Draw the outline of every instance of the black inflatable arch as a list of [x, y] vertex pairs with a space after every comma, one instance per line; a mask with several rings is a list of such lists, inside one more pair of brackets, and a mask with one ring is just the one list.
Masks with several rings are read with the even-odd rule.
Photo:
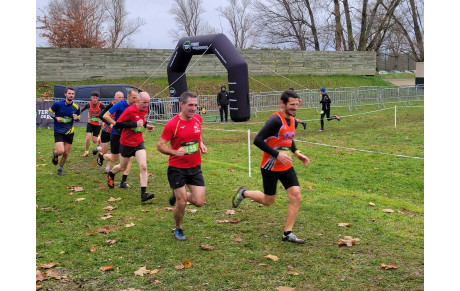
[[[168, 81], [171, 97], [179, 97], [183, 92], [187, 91], [187, 84], [185, 71], [193, 55], [201, 55], [206, 52], [206, 54], [215, 54], [228, 71], [228, 84], [230, 116], [232, 120], [236, 122], [247, 121], [250, 117], [249, 90], [248, 67], [246, 61], [230, 41], [224, 34], [213, 34], [197, 36], [185, 37], [179, 40], [167, 68]], [[221, 87], [217, 83], [216, 88]]]

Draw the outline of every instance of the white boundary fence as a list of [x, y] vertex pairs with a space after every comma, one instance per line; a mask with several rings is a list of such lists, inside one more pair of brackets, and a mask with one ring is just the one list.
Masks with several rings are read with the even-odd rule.
[[[398, 104], [409, 105], [413, 101], [424, 101], [424, 88], [419, 86], [393, 87], [369, 87], [345, 87], [332, 89], [328, 89], [327, 93], [331, 99], [333, 108], [345, 108], [349, 110], [356, 110], [361, 106], [375, 106], [379, 108], [384, 108]], [[147, 118], [149, 122], [162, 121], [167, 121], [177, 114], [180, 110], [178, 101], [156, 98], [149, 104], [149, 113]], [[251, 113], [255, 116], [260, 112], [267, 112], [279, 110], [279, 101], [282, 91], [269, 91], [271, 92], [251, 93], [250, 98]], [[200, 95], [198, 112], [202, 114], [204, 122], [213, 122], [220, 120], [217, 104], [216, 95]], [[307, 89], [303, 89], [295, 91], [303, 99], [302, 109], [315, 109], [318, 113], [320, 110], [320, 95], [318, 91], [314, 91]], [[78, 104], [83, 105], [88, 102], [75, 100]]]

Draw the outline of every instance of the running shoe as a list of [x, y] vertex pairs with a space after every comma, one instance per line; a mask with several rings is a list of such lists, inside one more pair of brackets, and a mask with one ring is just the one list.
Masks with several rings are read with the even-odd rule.
[[100, 153], [99, 153], [97, 157], [97, 164], [100, 166], [102, 166], [104, 159], [103, 155]]
[[239, 205], [245, 197], [244, 198], [243, 193], [246, 189], [247, 190], [244, 186], [241, 186], [238, 190], [236, 194], [234, 195], [232, 200], [232, 204], [234, 208], [238, 207]]
[[323, 132], [324, 132], [324, 129], [321, 129], [318, 131]]
[[100, 148], [100, 145], [97, 146], [93, 149], [92, 154], [95, 155], [99, 152]]
[[146, 201], [154, 198], [156, 196], [152, 193], [145, 193], [141, 194], [141, 202], [145, 202]]
[[52, 161], [53, 165], [57, 165], [58, 163], [58, 156], [54, 151], [53, 154]]
[[109, 188], [113, 189], [114, 187], [114, 180], [115, 174], [114, 174], [110, 172], [109, 171], [108, 177], [108, 181], [107, 183]]
[[82, 157], [88, 157], [88, 153], [85, 152], [85, 153], [80, 156]]
[[126, 189], [131, 189], [132, 188], [128, 183], [124, 182], [119, 184], [121, 185], [118, 187]]
[[172, 194], [169, 199], [169, 204], [172, 206], [174, 206], [176, 202], [176, 198], [174, 192], [174, 190], [172, 190]]
[[297, 238], [296, 235], [294, 235], [291, 231], [286, 237], [283, 233], [282, 241], [286, 241], [295, 243], [300, 244], [304, 244], [305, 242], [305, 240]]
[[184, 241], [186, 239], [183, 231], [181, 228], [176, 228], [174, 231], [174, 235], [177, 240]]
[[340, 121], [340, 117], [336, 114], [334, 117], [339, 121]]
[[61, 176], [65, 175], [63, 173], [63, 169], [59, 167], [58, 167], [57, 171], [57, 175]]
[[110, 167], [106, 167], [104, 171], [105, 174], [108, 174], [110, 170]]

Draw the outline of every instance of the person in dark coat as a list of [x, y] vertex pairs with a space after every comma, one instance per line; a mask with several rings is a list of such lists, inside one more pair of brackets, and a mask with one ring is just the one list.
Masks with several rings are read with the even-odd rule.
[[319, 131], [323, 132], [324, 130], [324, 116], [327, 116], [327, 120], [329, 121], [333, 119], [337, 119], [339, 121], [341, 120], [337, 114], [332, 117], [330, 117], [330, 108], [331, 100], [326, 92], [326, 89], [323, 87], [320, 89], [321, 97], [320, 103], [322, 107], [321, 110], [321, 118], [320, 122], [321, 124], [321, 128]]
[[219, 109], [221, 122], [224, 122], [223, 116], [225, 112], [225, 122], [228, 122], [228, 104], [229, 106], [228, 95], [229, 94], [226, 90], [226, 89], [225, 85], [222, 85], [220, 90], [217, 95], [217, 104]]

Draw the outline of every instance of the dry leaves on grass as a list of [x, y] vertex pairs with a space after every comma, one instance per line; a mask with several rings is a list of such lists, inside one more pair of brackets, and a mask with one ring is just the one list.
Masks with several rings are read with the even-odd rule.
[[105, 190], [107, 188], [105, 186], [101, 186], [100, 185], [99, 190]]
[[111, 213], [105, 213], [103, 217], [101, 217], [101, 220], [105, 220], [111, 218], [112, 217]]
[[74, 192], [80, 192], [84, 190], [84, 188], [79, 186], [72, 186], [68, 187], [65, 187], [68, 189]]
[[150, 270], [146, 269], [146, 266], [142, 266], [144, 267], [140, 267], [137, 271], [134, 271], [134, 273], [136, 276], [140, 276], [143, 277], [145, 275], [150, 275], [157, 274], [159, 271], [159, 269]]
[[181, 270], [185, 268], [191, 268], [192, 264], [193, 263], [189, 260], [185, 260], [179, 265], [174, 267], [178, 270]]
[[36, 167], [42, 167], [47, 166], [47, 164], [36, 164]]
[[280, 291], [295, 291], [295, 289], [290, 287], [280, 286], [275, 290]]
[[77, 202], [79, 202], [84, 200], [87, 198], [78, 198], [74, 200]]
[[170, 211], [171, 211], [175, 208], [171, 207], [165, 207], [165, 210]]
[[235, 214], [235, 210], [226, 210], [225, 214], [230, 215], [234, 215]]
[[99, 268], [99, 270], [106, 272], [107, 271], [113, 270], [113, 265], [111, 264], [107, 265], [106, 265]]
[[359, 238], [354, 238], [350, 236], [344, 236], [344, 238], [343, 239], [339, 239], [339, 241], [335, 242], [340, 246], [342, 246], [347, 245], [345, 246], [350, 247], [357, 243], [359, 240]]
[[111, 230], [110, 230], [109, 226], [105, 226], [102, 228], [98, 228], [96, 231], [100, 233], [104, 233], [106, 234], [110, 233]]
[[109, 239], [105, 240], [106, 243], [110, 245], [112, 245], [116, 243], [119, 239], [120, 238], [118, 238], [111, 240]]
[[191, 208], [193, 209], [187, 209], [187, 212], [192, 213], [196, 213], [197, 211], [197, 209], [195, 208]]
[[106, 201], [110, 202], [119, 201], [123, 199], [121, 197], [117, 198], [109, 197], [111, 198]]
[[271, 260], [276, 262], [277, 260], [278, 262], [279, 258], [277, 256], [269, 254], [269, 255], [263, 257], [266, 258], [267, 258]]
[[338, 223], [338, 226], [341, 227], [349, 227], [352, 225], [349, 223]]
[[397, 264], [394, 263], [387, 265], [383, 263], [380, 266], [380, 267], [386, 269], [384, 270], [392, 269], [396, 269], [398, 268]]
[[111, 205], [104, 207], [104, 210], [111, 211], [117, 208], [118, 207], [110, 206]]
[[151, 284], [156, 285], [163, 283], [161, 282], [163, 281], [157, 280], [153, 280], [155, 281]]
[[126, 224], [125, 227], [127, 228], [135, 226], [135, 224], [133, 223], [128, 223], [130, 224]]
[[244, 240], [240, 237], [237, 237], [233, 240], [236, 242], [241, 242]]
[[395, 211], [391, 209], [383, 209], [382, 211], [386, 213], [392, 213]]
[[217, 223], [238, 223], [242, 221], [238, 218], [233, 218], [235, 219], [227, 220], [216, 220]]
[[96, 251], [98, 247], [97, 246], [93, 246], [88, 250], [91, 252], [95, 252]]
[[375, 207], [377, 205], [372, 202], [368, 202], [370, 203], [368, 205], [372, 207]]
[[56, 262], [50, 262], [52, 263], [48, 263], [40, 264], [39, 267], [45, 269], [49, 269], [54, 267], [59, 264]]
[[213, 250], [214, 248], [213, 246], [206, 244], [202, 245], [199, 247], [204, 250]]
[[49, 279], [53, 278], [57, 280], [66, 279], [67, 277], [66, 275], [62, 275], [62, 277], [56, 270], [52, 269], [47, 269], [47, 270], [43, 272], [39, 270], [36, 270], [36, 282], [39, 281], [49, 280]]

